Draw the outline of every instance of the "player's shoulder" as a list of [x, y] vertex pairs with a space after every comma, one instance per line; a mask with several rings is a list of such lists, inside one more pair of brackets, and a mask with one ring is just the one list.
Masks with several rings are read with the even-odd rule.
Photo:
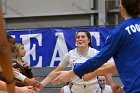
[[89, 46], [89, 51], [92, 52], [99, 52], [97, 49], [90, 47]]
[[71, 50], [67, 53], [70, 54], [74, 54], [77, 50], [77, 48], [75, 48]]
[[111, 90], [112, 90], [110, 85], [107, 85], [106, 83], [105, 88]]
[[126, 20], [117, 26], [116, 27], [116, 28], [112, 29], [115, 31], [111, 31], [115, 33], [116, 32], [125, 32], [124, 29], [128, 26], [133, 25], [139, 23], [140, 23], [140, 18], [136, 18], [138, 17], [134, 18], [131, 18]]
[[94, 56], [95, 55], [99, 52], [97, 49], [89, 47], [88, 55]]

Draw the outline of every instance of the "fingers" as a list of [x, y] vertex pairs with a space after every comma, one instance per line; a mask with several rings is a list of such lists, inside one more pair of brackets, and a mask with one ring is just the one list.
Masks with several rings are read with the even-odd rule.
[[41, 89], [37, 87], [34, 87], [34, 90], [38, 93], [39, 93], [39, 92]]
[[15, 70], [13, 70], [13, 72], [14, 76], [20, 75], [18, 74], [20, 73]]
[[62, 83], [63, 83], [63, 78], [62, 80], [61, 76], [56, 77], [54, 80], [52, 80], [51, 84], [54, 85], [58, 85]]
[[89, 81], [89, 78], [85, 77], [82, 79], [85, 81]]
[[36, 92], [33, 87], [34, 86], [26, 86], [26, 90], [23, 91], [26, 93], [36, 93]]
[[26, 86], [26, 88], [31, 89], [33, 89], [33, 86]]
[[40, 82], [39, 82], [33, 78], [29, 79], [29, 77], [26, 81], [26, 83], [30, 86], [34, 86], [34, 87], [40, 84]]
[[27, 93], [35, 93], [37, 92], [31, 89], [29, 89]]
[[85, 81], [87, 80], [87, 77], [85, 76], [84, 75], [82, 79]]
[[42, 84], [36, 80], [35, 81], [32, 85], [34, 86], [32, 87], [37, 87], [42, 86]]
[[124, 93], [122, 88], [120, 87], [118, 87], [114, 90], [112, 91], [115, 93]]
[[89, 76], [90, 75], [86, 74], [81, 78], [85, 81], [88, 81], [89, 80]]
[[92, 79], [92, 76], [89, 74], [85, 74], [82, 79], [85, 81], [88, 81]]
[[35, 80], [39, 80], [40, 77], [34, 77]]
[[15, 66], [16, 64], [17, 63], [12, 63], [12, 66]]
[[117, 93], [124, 93], [122, 88], [119, 88]]
[[48, 77], [52, 78], [53, 79], [57, 77], [57, 76], [61, 74], [61, 71], [57, 71], [59, 72], [54, 72], [49, 74]]
[[61, 71], [57, 71], [59, 72], [55, 72], [55, 73], [57, 76], [61, 74], [63, 72]]
[[[57, 85], [61, 83], [64, 83], [67, 82], [70, 80], [75, 76], [75, 74], [73, 74], [73, 72], [70, 71], [60, 71], [55, 73], [57, 73], [57, 77], [52, 80], [52, 82], [51, 82], [53, 85]], [[72, 73], [72, 74], [71, 74]]]
[[39, 85], [35, 86], [34, 85], [34, 90], [38, 93], [39, 93], [39, 92], [44, 86], [40, 83]]
[[52, 80], [51, 84], [53, 85], [57, 85], [61, 82], [59, 82], [59, 77], [57, 77], [53, 80]]
[[39, 82], [36, 82], [36, 83], [34, 87], [41, 87], [42, 89], [43, 85]]

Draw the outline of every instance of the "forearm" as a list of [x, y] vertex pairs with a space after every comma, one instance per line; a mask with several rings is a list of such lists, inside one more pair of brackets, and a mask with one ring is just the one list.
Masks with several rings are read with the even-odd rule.
[[30, 81], [30, 78], [26, 77], [25, 78], [23, 82], [26, 84], [34, 86], [33, 85], [32, 81]]
[[0, 82], [0, 90], [5, 91], [7, 91], [6, 84], [5, 82], [1, 81]]
[[1, 66], [0, 67], [0, 72], [3, 72]]
[[41, 82], [42, 85], [44, 86], [49, 83], [55, 78], [57, 77], [57, 76], [56, 72], [61, 71], [63, 71], [65, 68], [61, 66], [58, 66], [57, 68], [48, 74], [46, 78], [42, 81]]
[[[0, 90], [2, 91], [8, 91], [6, 92], [11, 91], [9, 92], [13, 93], [13, 89], [14, 91], [13, 87], [10, 86], [14, 86], [14, 82], [10, 84], [6, 85], [6, 83], [0, 80]], [[9, 90], [7, 90], [7, 89], [8, 89]]]
[[103, 74], [111, 74], [117, 72], [115, 64], [110, 64], [112, 65], [105, 66], [100, 68], [100, 73]]
[[35, 87], [39, 85], [40, 83], [35, 79], [37, 78], [30, 78], [26, 77], [23, 82], [25, 82], [23, 83], [29, 86], [34, 86]]
[[117, 71], [116, 70], [115, 64], [112, 60], [112, 62], [108, 62], [104, 64], [99, 68], [94, 71], [91, 72], [83, 76], [83, 79], [86, 80], [90, 80], [92, 76], [92, 78], [93, 78], [99, 75], [103, 74], [107, 75], [106, 74], [112, 73]]
[[[12, 60], [10, 50], [9, 43], [8, 43], [4, 29], [4, 20], [2, 14], [3, 16], [2, 11], [2, 7], [0, 10], [0, 26], [1, 24], [0, 29], [0, 49], [1, 47], [0, 56], [1, 57], [0, 60], [1, 58], [0, 62], [2, 69], [6, 77], [7, 84], [8, 83], [9, 83], [13, 82], [13, 78], [12, 65]], [[9, 90], [10, 90], [9, 93], [14, 93], [14, 89], [14, 86], [12, 85]], [[2, 4], [1, 3], [3, 2], [0, 2], [0, 6], [3, 7], [1, 6]], [[12, 90], [10, 89], [13, 89], [13, 90]]]
[[[0, 57], [1, 61], [0, 59], [1, 63], [0, 61], [2, 70], [4, 72], [7, 82], [9, 82], [13, 81], [13, 77], [12, 64], [12, 60], [10, 51], [9, 46], [7, 40], [4, 39], [3, 44], [0, 45], [1, 47], [0, 48], [4, 48], [3, 49], [0, 54], [1, 59]], [[2, 41], [1, 37], [0, 35], [0, 38]], [[5, 35], [3, 32], [4, 36], [5, 36]], [[0, 43], [2, 43], [1, 41]]]
[[103, 65], [105, 61], [102, 61], [102, 62], [94, 57], [88, 60], [84, 63], [74, 68], [74, 70], [73, 70], [75, 74], [81, 78], [83, 78], [81, 77], [88, 73], [91, 72], [95, 71], [97, 69], [101, 66], [102, 66], [102, 63]]
[[93, 76], [97, 75], [96, 76], [100, 75], [104, 75], [111, 74], [117, 71], [115, 69], [114, 67], [102, 67], [98, 69], [93, 72], [91, 72], [95, 75]]
[[17, 79], [22, 81], [23, 83], [25, 81], [26, 77], [26, 76], [18, 72], [15, 72], [14, 78], [15, 77]]
[[106, 74], [106, 76], [105, 74], [106, 78], [108, 81], [110, 85], [115, 84], [112, 78], [112, 74]]
[[2, 71], [4, 72], [5, 76], [7, 82], [12, 82], [13, 80], [13, 72], [11, 62], [12, 64], [11, 57], [6, 54], [2, 55], [4, 56], [0, 56], [2, 57], [1, 62]]
[[49, 83], [53, 80], [52, 78], [47, 76], [44, 80], [40, 82], [43, 86], [43, 87]]
[[56, 77], [58, 76], [54, 73], [58, 71], [59, 70], [55, 70], [53, 71], [47, 75], [47, 76], [42, 82], [41, 80], [41, 85], [42, 83], [43, 87], [49, 83]]

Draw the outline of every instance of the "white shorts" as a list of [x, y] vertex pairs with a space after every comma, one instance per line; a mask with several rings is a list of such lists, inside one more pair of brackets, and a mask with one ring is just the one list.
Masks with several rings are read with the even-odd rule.
[[85, 86], [87, 87], [85, 87], [82, 85], [78, 85], [74, 84], [75, 85], [72, 85], [71, 89], [70, 89], [69, 85], [64, 86], [64, 93], [101, 93], [101, 89], [99, 85], [99, 84], [94, 85], [96, 84], [90, 84]]
[[71, 93], [69, 85], [65, 85], [67, 86], [64, 86], [64, 93]]

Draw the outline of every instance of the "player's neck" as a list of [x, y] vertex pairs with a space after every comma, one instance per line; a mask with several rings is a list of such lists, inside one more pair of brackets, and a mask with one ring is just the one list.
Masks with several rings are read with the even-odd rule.
[[82, 55], [88, 52], [89, 47], [78, 47], [77, 49], [80, 54]]
[[23, 64], [22, 59], [23, 58], [19, 57], [17, 59], [18, 63], [22, 65]]

